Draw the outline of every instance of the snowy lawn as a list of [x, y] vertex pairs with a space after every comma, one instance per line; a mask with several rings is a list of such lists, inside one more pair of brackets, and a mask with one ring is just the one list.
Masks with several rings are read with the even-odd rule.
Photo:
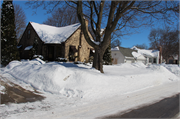
[[[180, 67], [176, 65], [168, 65], [164, 64], [160, 65], [151, 65], [147, 66], [141, 63], [125, 64], [114, 65], [104, 66], [104, 74], [101, 73], [93, 68], [91, 68], [91, 64], [83, 65], [85, 64], [78, 64], [58, 62], [52, 62], [46, 63], [38, 58], [33, 60], [14, 61], [10, 62], [8, 66], [0, 69], [1, 70], [0, 75], [7, 77], [13, 82], [31, 90], [31, 86], [43, 93], [43, 95], [47, 97], [45, 100], [31, 103], [18, 104], [0, 105], [3, 110], [0, 114], [3, 118], [21, 117], [25, 117], [21, 115], [23, 112], [24, 116], [29, 111], [36, 116], [45, 114], [55, 108], [56, 112], [72, 108], [78, 106], [92, 103], [95, 101], [105, 100], [117, 96], [124, 95], [135, 92], [162, 85], [165, 85], [169, 83], [175, 83], [180, 81]], [[2, 93], [3, 87], [1, 87], [0, 93]], [[36, 114], [35, 112], [40, 112]]]

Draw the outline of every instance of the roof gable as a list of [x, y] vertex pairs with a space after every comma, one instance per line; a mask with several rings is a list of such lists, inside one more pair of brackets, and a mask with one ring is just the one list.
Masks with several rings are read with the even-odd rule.
[[135, 50], [131, 50], [133, 49], [127, 48], [119, 47], [119, 50], [124, 56], [129, 57], [134, 57], [132, 54], [132, 52], [138, 52]]
[[138, 53], [139, 53], [145, 56], [152, 57], [158, 57], [159, 51], [157, 50], [149, 50], [137, 48], [138, 47], [134, 46], [130, 49], [134, 49], [138, 51]]
[[61, 44], [61, 43], [66, 41], [81, 25], [80, 23], [73, 24], [68, 26], [62, 27], [56, 27], [43, 24], [33, 23], [35, 22], [30, 22], [30, 23], [34, 29], [41, 40], [45, 43], [52, 43]]

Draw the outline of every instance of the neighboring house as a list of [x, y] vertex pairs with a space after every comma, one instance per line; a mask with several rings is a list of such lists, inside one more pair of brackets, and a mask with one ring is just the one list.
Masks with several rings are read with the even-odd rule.
[[130, 50], [130, 48], [126, 48], [120, 47], [111, 48], [111, 54], [113, 59], [112, 63], [115, 64], [126, 63], [130, 63], [141, 62], [145, 64], [158, 64], [162, 61], [162, 57], [160, 57], [160, 51], [156, 50], [147, 50], [138, 48], [134, 46], [134, 48], [133, 46]]
[[[57, 27], [31, 22], [29, 22], [23, 34], [17, 47], [19, 50], [21, 59], [28, 59], [32, 57], [33, 53], [32, 54], [32, 50], [36, 45], [36, 55], [41, 55], [43, 56], [45, 60], [52, 61], [56, 60], [59, 56], [61, 58], [65, 58], [69, 61], [82, 61], [80, 62], [88, 61], [90, 53], [92, 49], [92, 48], [86, 41], [82, 32], [80, 23], [78, 23], [63, 27]], [[88, 27], [88, 22], [86, 19], [86, 24]]]
[[147, 59], [141, 54], [137, 52], [139, 51], [135, 52], [132, 52], [133, 57], [134, 55], [135, 61], [136, 62], [140, 62], [146, 64], [147, 63]]
[[168, 56], [170, 57], [168, 58], [166, 63], [169, 64], [178, 64], [179, 59], [178, 61], [178, 55], [170, 55], [172, 56]]
[[162, 50], [161, 46], [159, 50], [149, 50], [137, 48], [138, 47], [134, 46], [130, 49], [137, 50], [138, 53], [142, 55], [146, 58], [145, 64], [158, 64], [162, 63]]
[[135, 61], [135, 59], [133, 55], [132, 56], [132, 52], [136, 52], [138, 51], [134, 50], [128, 48], [118, 47], [114, 47], [116, 48], [111, 48], [111, 54], [113, 61], [112, 59], [112, 64], [128, 63], [134, 63]]

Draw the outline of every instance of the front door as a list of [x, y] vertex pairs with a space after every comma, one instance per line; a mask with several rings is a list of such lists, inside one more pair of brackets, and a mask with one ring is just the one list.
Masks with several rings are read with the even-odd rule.
[[48, 49], [48, 59], [49, 61], [53, 61], [54, 59], [54, 46], [49, 46]]
[[69, 49], [69, 61], [73, 61], [74, 63], [76, 56], [75, 58], [75, 53], [78, 51], [75, 46], [70, 46]]

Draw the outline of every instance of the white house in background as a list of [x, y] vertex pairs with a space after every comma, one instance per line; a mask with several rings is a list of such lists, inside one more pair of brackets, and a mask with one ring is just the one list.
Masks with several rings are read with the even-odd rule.
[[161, 53], [160, 54], [161, 48], [159, 52], [159, 50], [149, 50], [137, 48], [138, 47], [134, 46], [130, 49], [136, 50], [138, 54], [140, 54], [144, 56], [146, 60], [145, 63], [146, 64], [158, 64], [162, 62], [162, 56], [160, 55]]
[[115, 64], [126, 63], [130, 63], [141, 62], [145, 64], [159, 64], [159, 61], [161, 64], [162, 58], [161, 56], [160, 58], [160, 51], [156, 50], [149, 50], [137, 48], [136, 46], [135, 46], [130, 49], [131, 48], [127, 48], [119, 47], [111, 48], [111, 55], [113, 60], [112, 63]]
[[114, 64], [127, 63], [134, 63], [135, 61], [135, 59], [133, 55], [132, 56], [132, 52], [137, 52], [137, 51], [132, 49], [120, 47], [114, 47], [116, 48], [111, 48], [111, 55], [113, 59], [112, 63]]

